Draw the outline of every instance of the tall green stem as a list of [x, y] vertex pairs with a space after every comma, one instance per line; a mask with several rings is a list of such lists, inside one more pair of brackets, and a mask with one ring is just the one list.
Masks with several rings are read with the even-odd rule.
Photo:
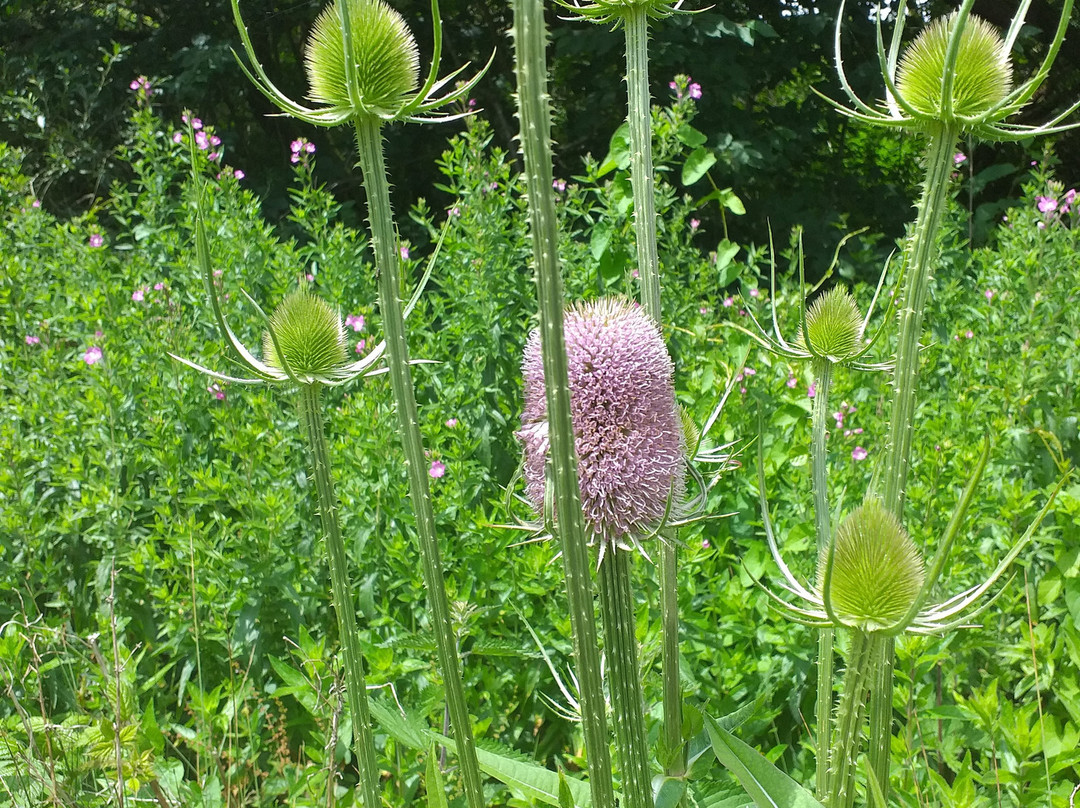
[[631, 552], [612, 546], [605, 555], [599, 571], [601, 611], [604, 626], [605, 648], [609, 674], [608, 678], [617, 745], [621, 765], [623, 804], [629, 808], [652, 808], [652, 798], [649, 756], [644, 723], [644, 704], [637, 650], [635, 611], [630, 572]]
[[[826, 443], [829, 393], [831, 387], [833, 364], [826, 360], [818, 360], [814, 362], [815, 394], [812, 416], [812, 438], [811, 449], [812, 483], [818, 558], [822, 558], [830, 542], [831, 534], [827, 484], [827, 456]], [[817, 738], [817, 769], [816, 790], [820, 799], [826, 792], [830, 761], [833, 694], [834, 629], [828, 627], [819, 630], [818, 676], [816, 708]]]
[[330, 458], [325, 436], [321, 405], [321, 387], [317, 384], [302, 385], [300, 409], [319, 500], [319, 510], [328, 553], [332, 585], [332, 594], [345, 663], [346, 688], [353, 721], [354, 744], [357, 757], [364, 808], [378, 808], [381, 804], [379, 788], [379, 771], [376, 763], [374, 741], [366, 691], [366, 684], [348, 573], [347, 558], [337, 516], [337, 503], [330, 470]]
[[[893, 407], [891, 414], [884, 474], [884, 505], [903, 523], [904, 502], [914, 428], [919, 362], [919, 341], [922, 333], [924, 312], [937, 251], [937, 245], [958, 130], [948, 126], [930, 133], [926, 154], [926, 171], [914, 229], [905, 261], [908, 278], [899, 315], [899, 332], [895, 358]], [[881, 651], [881, 670], [872, 688], [870, 710], [872, 718], [869, 739], [869, 756], [872, 769], [887, 797], [889, 786], [889, 768], [893, 683], [894, 639], [887, 638]]]
[[853, 629], [840, 700], [837, 712], [835, 737], [830, 755], [831, 763], [827, 804], [828, 808], [850, 808], [854, 804], [856, 765], [860, 747], [859, 742], [865, 716], [866, 694], [871, 679], [874, 660], [878, 658], [883, 638]]
[[405, 457], [411, 504], [416, 518], [424, 580], [432, 616], [432, 626], [467, 800], [470, 808], [482, 808], [484, 800], [471, 723], [465, 699], [456, 641], [450, 615], [420, 432], [402, 311], [394, 224], [382, 143], [381, 120], [370, 116], [356, 116], [354, 120], [359, 161], [367, 194], [369, 219], [378, 274], [378, 291], [385, 338], [387, 363]]
[[557, 516], [556, 531], [560, 540], [570, 613], [584, 740], [589, 765], [591, 797], [596, 808], [614, 808], [615, 803], [595, 616], [590, 557], [580, 499], [563, 324], [564, 298], [558, 251], [559, 240], [552, 188], [552, 162], [545, 48], [547, 39], [541, 0], [513, 0], [515, 67], [518, 90], [519, 118], [527, 190], [530, 231], [535, 264], [550, 447], [550, 466]]
[[[663, 325], [663, 315], [657, 241], [654, 176], [652, 157], [652, 122], [648, 64], [648, 18], [644, 6], [630, 5], [623, 16], [627, 70], [628, 122], [631, 150], [631, 176], [634, 204], [634, 223], [640, 287], [640, 300], [646, 313], [659, 325]], [[682, 696], [679, 665], [678, 564], [677, 534], [673, 531], [662, 531], [659, 553], [660, 601], [662, 634], [663, 728], [664, 768], [668, 776], [682, 776], [686, 769], [686, 752], [682, 735]]]

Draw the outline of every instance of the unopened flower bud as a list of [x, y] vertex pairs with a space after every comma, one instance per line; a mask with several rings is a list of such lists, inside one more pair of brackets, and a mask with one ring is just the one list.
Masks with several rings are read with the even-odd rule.
[[813, 352], [827, 357], [830, 361], [839, 363], [855, 355], [859, 349], [859, 342], [862, 334], [863, 320], [856, 301], [845, 287], [838, 285], [816, 299], [806, 312], [806, 338], [805, 342]]
[[[270, 327], [290, 370], [303, 381], [313, 381], [329, 377], [348, 360], [344, 325], [336, 311], [325, 301], [302, 288], [289, 294], [270, 317]], [[263, 346], [265, 364], [277, 370], [285, 370], [269, 331], [264, 334]]]
[[[894, 515], [877, 498], [869, 498], [844, 520], [837, 531], [829, 596], [832, 608], [839, 620], [845, 625], [871, 631], [891, 627], [906, 614], [916, 599], [925, 579], [925, 566], [920, 552]], [[822, 562], [819, 574], [819, 585], [823, 584], [824, 566]]]
[[373, 114], [393, 112], [401, 105], [403, 97], [417, 88], [419, 79], [419, 55], [416, 43], [402, 16], [381, 0], [336, 0], [318, 16], [306, 46], [305, 59], [310, 88], [309, 97], [314, 101], [340, 107], [354, 106], [347, 90], [342, 31], [338, 7], [339, 3], [345, 3], [351, 30], [352, 55], [356, 68], [360, 105]]

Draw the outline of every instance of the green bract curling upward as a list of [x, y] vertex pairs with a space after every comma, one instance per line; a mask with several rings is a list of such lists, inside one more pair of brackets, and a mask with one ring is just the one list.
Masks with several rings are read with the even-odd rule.
[[948, 130], [990, 141], [1014, 140], [1068, 130], [1080, 124], [1061, 124], [1080, 107], [1080, 101], [1040, 127], [1006, 123], [1006, 119], [1027, 104], [1047, 77], [1064, 40], [1074, 0], [1063, 2], [1056, 31], [1042, 63], [1031, 77], [1014, 88], [1010, 54], [1024, 22], [1030, 1], [1023, 2], [1003, 37], [991, 24], [970, 13], [974, 0], [965, 0], [955, 13], [933, 21], [901, 54], [901, 43], [907, 4], [905, 0], [896, 11], [897, 22], [886, 51], [878, 16], [877, 45], [879, 65], [885, 85], [885, 101], [880, 104], [868, 104], [855, 94], [845, 74], [841, 52], [841, 23], [844, 18], [844, 1], [838, 14], [835, 35], [835, 66], [849, 106], [822, 96], [843, 114], [871, 124], [925, 131]]

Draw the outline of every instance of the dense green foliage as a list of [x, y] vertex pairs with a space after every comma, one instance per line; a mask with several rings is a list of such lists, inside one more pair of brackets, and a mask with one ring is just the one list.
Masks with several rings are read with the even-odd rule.
[[[329, 589], [295, 403], [279, 392], [208, 381], [166, 357], [167, 351], [229, 372], [194, 263], [187, 149], [172, 137], [183, 126], [140, 105], [129, 116], [116, 158], [130, 176], [85, 214], [61, 220], [37, 206], [19, 151], [0, 145], [0, 204], [8, 225], [0, 236], [0, 457], [0, 682], [0, 805], [113, 805], [119, 778], [128, 797], [182, 805], [324, 805], [333, 794], [347, 805], [356, 779], [347, 744]], [[446, 566], [476, 734], [550, 765], [576, 766], [581, 739], [553, 673], [568, 683], [569, 626], [554, 548], [504, 526], [533, 516], [515, 499], [521, 351], [535, 308], [519, 175], [479, 117], [449, 144], [439, 163], [448, 210], [414, 205], [405, 284], [412, 289], [439, 233], [447, 234], [430, 284], [411, 320], [413, 356], [438, 362], [414, 368]], [[963, 204], [953, 206], [931, 308], [909, 510], [913, 540], [931, 549], [987, 435], [996, 446], [941, 597], [973, 584], [1031, 520], [1067, 462], [1080, 462], [1077, 375], [1080, 347], [1077, 213], [1040, 213], [1035, 196], [1062, 197], [1048, 153], [1028, 176], [1024, 199], [994, 231], [994, 249], [968, 250]], [[1012, 581], [974, 629], [900, 643], [897, 756], [924, 764], [894, 769], [895, 790], [903, 805], [1047, 805], [1065, 805], [1080, 773], [1080, 485], [1066, 488]], [[810, 575], [814, 542], [808, 495], [809, 371], [754, 351], [741, 369], [743, 307], [766, 317], [768, 255], [760, 245], [729, 241], [699, 224], [684, 187], [664, 184], [658, 195], [668, 334], [681, 401], [701, 424], [729, 377], [739, 375], [716, 439], [746, 454], [761, 415], [770, 503], [785, 553]], [[761, 537], [754, 466], [735, 459], [708, 494], [710, 520], [686, 531], [681, 598], [685, 687], [692, 707], [714, 716], [755, 705], [740, 734], [796, 773], [808, 771], [804, 714], [813, 700], [811, 633], [775, 614], [754, 582], [776, 574]], [[380, 376], [331, 392], [330, 439], [373, 697], [443, 725], [443, 709], [387, 381]], [[338, 222], [341, 203], [315, 181], [315, 156], [302, 149], [290, 172], [288, 224], [270, 226], [244, 180], [198, 153], [211, 187], [210, 246], [235, 329], [252, 346], [263, 328], [240, 289], [271, 310], [304, 276], [351, 321], [349, 350], [369, 351], [381, 327], [372, 310], [376, 285], [362, 234]], [[622, 139], [603, 162], [587, 161], [558, 188], [571, 299], [630, 291], [629, 185]], [[863, 491], [882, 453], [886, 378], [839, 373], [833, 395], [841, 403], [830, 441], [837, 491]], [[693, 100], [656, 111], [657, 161], [672, 178], [694, 172]], [[378, 742], [388, 798], [406, 806], [423, 799], [425, 758], [382, 734]], [[654, 569], [641, 560], [635, 572], [643, 604], [638, 629], [646, 671], [660, 650]], [[695, 764], [701, 805], [739, 791], [708, 754]], [[785, 271], [792, 252], [780, 250], [777, 306], [793, 334], [799, 290]], [[839, 273], [869, 276], [860, 252], [844, 252]], [[492, 805], [528, 804], [492, 783]], [[659, 701], [659, 681], [649, 673], [645, 697]]]

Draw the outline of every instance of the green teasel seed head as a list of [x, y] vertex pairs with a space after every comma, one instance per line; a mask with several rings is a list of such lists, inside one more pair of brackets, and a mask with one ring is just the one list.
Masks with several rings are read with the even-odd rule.
[[863, 328], [863, 319], [857, 303], [845, 286], [838, 285], [821, 295], [811, 304], [806, 313], [806, 335], [799, 334], [799, 340], [815, 354], [822, 355], [834, 363], [842, 362], [854, 356], [859, 351]]
[[339, 4], [344, 3], [351, 29], [352, 57], [355, 62], [360, 106], [375, 115], [393, 113], [405, 103], [407, 95], [417, 89], [419, 81], [419, 52], [414, 37], [400, 14], [381, 0], [335, 0], [317, 18], [306, 45], [305, 60], [310, 86], [309, 99], [338, 107], [353, 106], [347, 88], [345, 58]]
[[678, 408], [681, 424], [685, 449], [688, 454], [694, 451], [701, 439], [701, 431], [690, 412], [681, 403]]
[[[876, 498], [869, 498], [840, 524], [836, 536], [830, 585], [828, 595], [833, 612], [842, 624], [868, 631], [890, 628], [906, 614], [918, 596], [925, 580], [925, 567], [922, 555], [895, 516]], [[823, 587], [826, 563], [824, 553], [819, 568], [819, 587]]]
[[269, 331], [264, 333], [263, 348], [265, 364], [276, 370], [285, 370], [277, 349], [281, 350], [291, 372], [302, 381], [311, 382], [329, 378], [346, 363], [348, 358], [345, 327], [338, 313], [325, 301], [309, 292], [303, 287], [287, 295], [269, 319], [273, 337]]
[[680, 12], [681, 0], [596, 0], [584, 3], [573, 0], [555, 0], [558, 4], [572, 13], [574, 18], [603, 24], [612, 23], [618, 24], [631, 14], [643, 13], [650, 19], [662, 19]]
[[949, 122], [957, 116], [975, 117], [989, 111], [1006, 98], [1012, 89], [1012, 69], [1008, 51], [1002, 38], [995, 27], [975, 15], [969, 15], [960, 37], [950, 104], [946, 105], [942, 96], [943, 81], [949, 42], [957, 21], [958, 14], [954, 13], [931, 22], [902, 54], [896, 73], [896, 88], [907, 104], [928, 121]]

